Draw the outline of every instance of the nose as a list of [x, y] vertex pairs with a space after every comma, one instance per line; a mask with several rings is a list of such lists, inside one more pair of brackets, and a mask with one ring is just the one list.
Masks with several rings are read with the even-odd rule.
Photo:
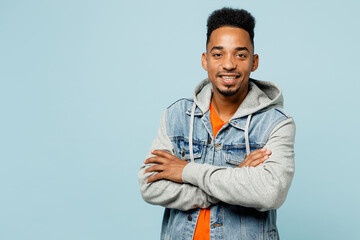
[[232, 56], [226, 56], [228, 57], [224, 58], [224, 62], [223, 62], [222, 66], [224, 69], [229, 71], [234, 69], [236, 68], [236, 64]]

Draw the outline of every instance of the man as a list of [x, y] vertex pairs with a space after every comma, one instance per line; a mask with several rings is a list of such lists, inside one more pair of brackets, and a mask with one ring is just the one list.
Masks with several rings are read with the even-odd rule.
[[255, 20], [247, 11], [227, 8], [223, 8], [212, 13], [208, 20], [208, 25], [206, 52], [202, 56], [202, 66], [208, 73], [208, 78], [200, 83], [196, 88], [192, 99], [180, 99], [168, 107], [162, 115], [160, 128], [151, 148], [151, 152], [138, 173], [142, 197], [149, 203], [166, 207], [162, 224], [161, 239], [279, 239], [276, 223], [276, 210], [284, 202], [294, 174], [294, 145], [295, 125], [293, 119], [282, 110], [282, 94], [278, 86], [270, 82], [258, 81], [250, 78], [250, 73], [257, 69], [259, 61], [258, 55], [254, 53], [254, 32]]

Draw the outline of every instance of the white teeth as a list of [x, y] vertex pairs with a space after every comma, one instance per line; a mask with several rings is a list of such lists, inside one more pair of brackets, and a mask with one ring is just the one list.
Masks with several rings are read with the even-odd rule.
[[235, 76], [220, 76], [224, 79], [229, 80], [236, 78]]

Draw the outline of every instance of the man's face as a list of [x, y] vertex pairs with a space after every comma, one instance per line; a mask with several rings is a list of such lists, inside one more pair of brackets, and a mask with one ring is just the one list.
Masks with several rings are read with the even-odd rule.
[[223, 96], [246, 96], [248, 88], [248, 82], [251, 72], [256, 70], [258, 65], [258, 55], [254, 55], [253, 48], [248, 32], [240, 28], [224, 26], [217, 29], [212, 32], [207, 46], [207, 52], [202, 54], [202, 67], [208, 72], [208, 76], [214, 88], [214, 95], [219, 93]]

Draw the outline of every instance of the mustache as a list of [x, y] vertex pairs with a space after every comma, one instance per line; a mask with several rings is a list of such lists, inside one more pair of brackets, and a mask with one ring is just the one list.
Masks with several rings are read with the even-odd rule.
[[237, 77], [241, 77], [242, 75], [242, 73], [241, 72], [233, 71], [220, 71], [216, 73], [216, 77], [218, 77], [223, 74], [235, 74], [239, 76]]

